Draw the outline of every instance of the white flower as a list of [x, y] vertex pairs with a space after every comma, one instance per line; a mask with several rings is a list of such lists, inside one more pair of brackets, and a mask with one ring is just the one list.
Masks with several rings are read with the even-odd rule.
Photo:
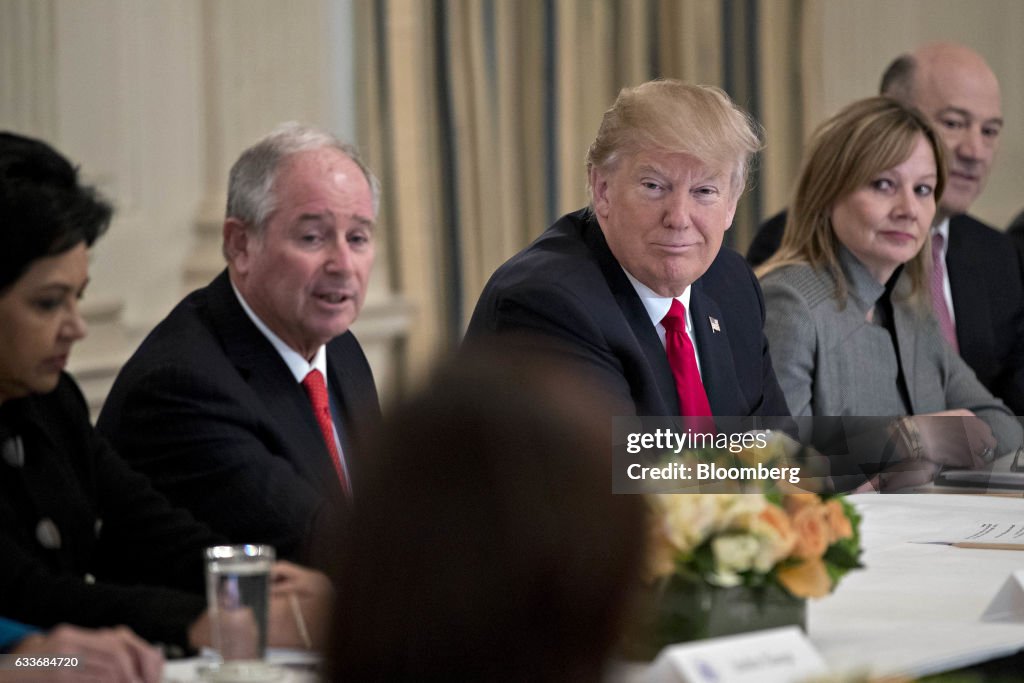
[[715, 496], [718, 508], [715, 527], [716, 531], [743, 530], [749, 530], [767, 503], [763, 495], [743, 494], [720, 494]]
[[739, 584], [741, 580], [740, 573], [751, 569], [760, 549], [760, 544], [756, 536], [748, 534], [727, 534], [713, 538], [711, 546], [715, 563], [715, 568], [712, 582], [722, 586], [734, 586]]
[[718, 527], [716, 522], [719, 512], [716, 496], [697, 494], [660, 494], [655, 497], [655, 502], [660, 510], [663, 536], [680, 552], [689, 553], [707, 539]]

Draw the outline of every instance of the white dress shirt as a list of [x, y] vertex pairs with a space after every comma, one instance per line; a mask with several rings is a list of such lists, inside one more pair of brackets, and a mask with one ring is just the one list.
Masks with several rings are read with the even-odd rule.
[[[666, 343], [666, 331], [661, 322], [669, 311], [673, 298], [660, 296], [623, 268], [624, 272], [640, 298], [656, 330], [663, 347]], [[686, 333], [693, 345], [698, 369], [702, 378], [700, 355], [697, 341], [693, 333], [693, 325], [690, 305], [691, 286], [687, 286], [682, 294], [675, 298], [683, 305], [686, 312], [685, 319], [685, 325]]]
[[[327, 385], [328, 381], [326, 347], [321, 345], [310, 362], [280, 339], [255, 313], [232, 282], [231, 286], [243, 310], [257, 328], [271, 343], [295, 378], [297, 383], [301, 384], [309, 372], [314, 369], [319, 370]], [[341, 465], [348, 480], [349, 474], [344, 453], [336, 425], [337, 419], [333, 398], [328, 388], [332, 415], [332, 427], [335, 444], [341, 459]]]

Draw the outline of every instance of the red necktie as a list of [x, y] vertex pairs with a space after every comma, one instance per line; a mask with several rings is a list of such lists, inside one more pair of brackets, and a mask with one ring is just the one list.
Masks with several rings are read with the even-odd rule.
[[668, 313], [662, 321], [666, 331], [666, 351], [676, 386], [680, 404], [681, 415], [688, 418], [686, 426], [692, 431], [703, 433], [715, 433], [715, 427], [706, 393], [704, 389], [696, 362], [695, 351], [685, 327], [685, 308], [678, 300], [673, 299]]
[[326, 385], [322, 374], [316, 369], [312, 369], [301, 382], [312, 405], [313, 411], [322, 435], [332, 458], [333, 464], [346, 495], [351, 493], [341, 458], [335, 439]]
[[931, 289], [933, 309], [943, 335], [954, 351], [959, 352], [955, 328], [945, 297], [944, 288], [945, 270], [942, 251], [944, 239], [941, 233], [935, 233], [932, 237], [932, 253], [933, 267], [931, 275]]

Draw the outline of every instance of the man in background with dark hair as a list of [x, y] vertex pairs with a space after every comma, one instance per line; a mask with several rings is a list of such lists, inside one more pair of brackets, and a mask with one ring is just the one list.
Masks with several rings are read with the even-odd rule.
[[[985, 186], [996, 154], [1003, 123], [999, 81], [983, 58], [965, 46], [934, 42], [896, 59], [883, 74], [880, 93], [918, 108], [940, 135], [948, 150], [949, 180], [934, 220], [931, 233], [933, 267], [932, 290], [933, 309], [947, 340], [975, 372], [979, 380], [1017, 415], [1024, 414], [1024, 269], [1021, 256], [1003, 233], [966, 214]], [[751, 265], [760, 265], [779, 247], [787, 215], [783, 212], [764, 222], [746, 254]]]

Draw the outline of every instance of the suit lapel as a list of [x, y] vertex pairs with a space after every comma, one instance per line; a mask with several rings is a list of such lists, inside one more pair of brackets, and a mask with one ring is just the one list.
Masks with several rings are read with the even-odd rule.
[[629, 327], [632, 331], [648, 365], [656, 387], [667, 409], [668, 414], [679, 415], [680, 411], [678, 393], [665, 349], [647, 311], [632, 285], [622, 274], [629, 291], [620, 291], [615, 293], [616, 301]]
[[[892, 308], [896, 335], [895, 343], [910, 403], [908, 407], [910, 414], [918, 412], [917, 405], [919, 393], [917, 382], [919, 378], [916, 369], [916, 345], [910, 342], [917, 339], [920, 335], [918, 329], [921, 321], [916, 321], [900, 306], [894, 304]], [[903, 286], [905, 278], [898, 284]]]
[[264, 409], [263, 416], [277, 433], [277, 439], [289, 453], [289, 458], [305, 479], [328, 487], [332, 492], [341, 490], [331, 459], [310, 406], [307, 396], [273, 346], [246, 315], [235, 295], [225, 272], [210, 285], [210, 309], [213, 314], [212, 325], [221, 338], [226, 353], [246, 380]]
[[627, 326], [633, 334], [647, 364], [663, 406], [662, 410], [655, 410], [656, 406], [645, 407], [654, 414], [680, 415], [680, 406], [674, 380], [664, 347], [642, 301], [611, 252], [595, 219], [591, 218], [586, 223], [584, 237], [594, 255]]
[[359, 416], [355, 414], [355, 407], [358, 403], [358, 388], [354, 379], [347, 369], [343, 360], [343, 352], [339, 348], [341, 340], [333, 340], [328, 346], [328, 385], [336, 403], [337, 413], [335, 423], [339, 436], [346, 461], [351, 468], [351, 455], [354, 450], [350, 435], [354, 422], [358, 420]]
[[[701, 365], [702, 379], [713, 415], [718, 416], [732, 416], [746, 413], [739, 409], [745, 403], [738, 392], [739, 383], [735, 370], [736, 366], [733, 359], [726, 320], [717, 303], [704, 292], [701, 281], [699, 280], [692, 285], [690, 299], [690, 309]], [[717, 322], [718, 329], [713, 329], [714, 322]]]

